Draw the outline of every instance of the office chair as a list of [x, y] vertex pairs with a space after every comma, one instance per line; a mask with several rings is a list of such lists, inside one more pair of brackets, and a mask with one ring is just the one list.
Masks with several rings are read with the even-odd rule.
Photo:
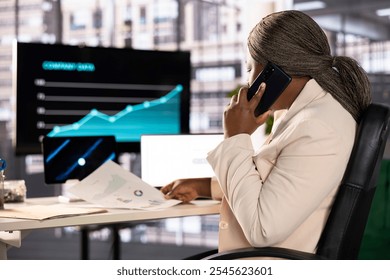
[[[319, 241], [316, 253], [314, 254], [283, 248], [271, 247], [238, 249], [219, 253], [213, 253], [216, 251], [209, 251], [213, 254], [206, 256], [202, 255], [202, 259], [233, 259], [253, 257], [270, 257], [288, 259], [357, 259], [373, 197], [376, 189], [376, 185], [382, 159], [389, 131], [388, 128], [390, 116], [390, 110], [387, 106], [376, 104], [371, 104], [364, 113], [358, 127], [356, 139], [354, 145], [346, 170], [326, 224]], [[197, 259], [191, 257], [187, 259]]]

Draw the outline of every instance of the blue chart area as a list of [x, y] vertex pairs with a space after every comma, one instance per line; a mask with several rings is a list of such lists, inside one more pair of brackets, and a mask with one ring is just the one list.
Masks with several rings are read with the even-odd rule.
[[139, 141], [142, 134], [173, 134], [180, 133], [180, 95], [184, 89], [181, 85], [177, 85], [173, 90], [161, 98], [133, 105], [129, 105], [123, 110], [112, 116], [103, 113], [93, 108], [88, 114], [78, 121], [70, 125], [58, 126], [54, 127], [52, 131], [47, 134], [51, 137], [62, 136], [91, 136], [114, 135], [117, 142], [134, 142]]

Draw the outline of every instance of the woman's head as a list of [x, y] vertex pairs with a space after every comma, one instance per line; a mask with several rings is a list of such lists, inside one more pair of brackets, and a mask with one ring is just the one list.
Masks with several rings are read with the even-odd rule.
[[249, 35], [248, 42], [248, 49], [250, 54], [255, 61], [263, 65], [270, 61], [278, 65], [286, 71], [289, 75], [297, 77], [307, 76], [313, 78], [351, 113], [354, 118], [358, 121], [361, 113], [371, 101], [370, 87], [368, 79], [364, 71], [353, 59], [345, 57], [336, 57], [332, 56], [326, 34], [312, 18], [302, 12], [290, 10], [271, 14], [263, 18], [252, 30]]

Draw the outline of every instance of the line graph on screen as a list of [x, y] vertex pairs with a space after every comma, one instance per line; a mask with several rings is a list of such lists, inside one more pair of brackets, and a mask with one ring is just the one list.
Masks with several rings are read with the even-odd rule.
[[165, 95], [157, 99], [152, 100], [133, 105], [127, 105], [124, 109], [113, 115], [106, 114], [96, 109], [93, 109], [78, 121], [71, 124], [60, 126], [56, 126], [46, 135], [50, 137], [67, 136], [87, 136], [110, 135], [114, 135], [117, 142], [139, 141], [142, 134], [171, 134], [180, 133], [180, 123], [177, 121], [180, 120], [180, 95], [183, 90], [183, 86], [179, 84], [172, 90]]

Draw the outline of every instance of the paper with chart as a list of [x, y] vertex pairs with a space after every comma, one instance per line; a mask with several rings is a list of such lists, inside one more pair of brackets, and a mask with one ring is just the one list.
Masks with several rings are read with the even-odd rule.
[[108, 161], [88, 176], [68, 190], [69, 192], [88, 202], [110, 208], [122, 208], [137, 209], [152, 210], [169, 207], [180, 203], [182, 201], [176, 200], [166, 200], [161, 192], [152, 186], [148, 184], [132, 173], [126, 170], [119, 165], [112, 161]]

